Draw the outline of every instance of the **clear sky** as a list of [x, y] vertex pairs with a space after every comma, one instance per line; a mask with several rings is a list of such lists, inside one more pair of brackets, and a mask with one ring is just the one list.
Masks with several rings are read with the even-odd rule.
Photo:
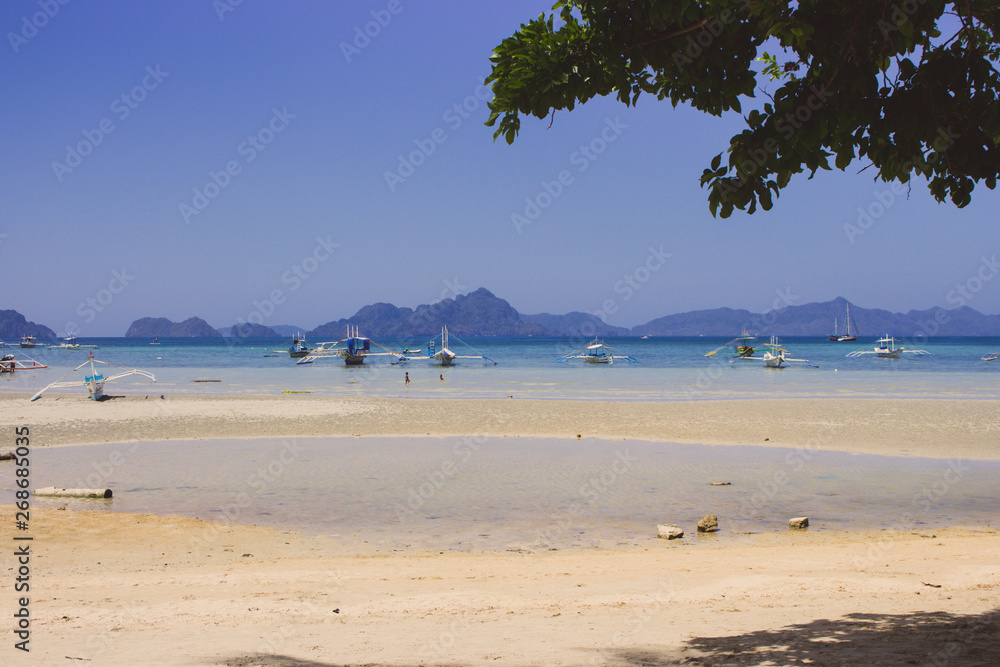
[[[9, 0], [0, 5], [0, 81], [0, 138], [0, 308], [12, 308], [62, 334], [69, 326], [84, 336], [121, 336], [137, 317], [203, 318], [216, 327], [244, 320], [314, 327], [380, 300], [410, 307], [485, 286], [523, 313], [603, 312], [610, 324], [632, 326], [666, 314], [722, 306], [760, 310], [844, 296], [858, 305], [899, 311], [965, 304], [984, 313], [1000, 313], [1000, 277], [990, 260], [1000, 253], [999, 195], [980, 186], [966, 210], [934, 202], [921, 181], [910, 191], [873, 181], [870, 172], [821, 172], [812, 180], [796, 177], [769, 212], [712, 219], [697, 179], [742, 123], [738, 115], [720, 119], [646, 98], [634, 109], [604, 98], [548, 120], [526, 119], [515, 145], [493, 141], [483, 87], [492, 47], [552, 2], [480, 2], [200, 0], [160, 2]], [[846, 233], [867, 210], [863, 233]]]

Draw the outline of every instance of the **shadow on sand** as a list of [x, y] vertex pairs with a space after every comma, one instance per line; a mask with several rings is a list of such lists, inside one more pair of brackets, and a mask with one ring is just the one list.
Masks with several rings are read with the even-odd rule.
[[[850, 665], [916, 665], [921, 667], [1000, 666], [1000, 609], [977, 615], [959, 615], [942, 612], [924, 612], [902, 615], [856, 613], [837, 620], [818, 619], [772, 631], [760, 631], [722, 637], [693, 637], [676, 650], [647, 647], [616, 648], [600, 650], [579, 665], [607, 665], [615, 667], [664, 667], [678, 665], [808, 665], [820, 667]], [[217, 664], [229, 667], [403, 667], [414, 667], [429, 663], [368, 663], [318, 662], [281, 655], [257, 653], [231, 657]], [[456, 654], [445, 664], [478, 664]]]
[[1000, 665], [1000, 609], [977, 615], [959, 615], [942, 612], [923, 612], [901, 615], [855, 613], [836, 620], [819, 619], [771, 631], [759, 631], [723, 637], [693, 637], [678, 651], [660, 651], [655, 649], [621, 648], [602, 652], [601, 664], [642, 667], [658, 667], [672, 665], [914, 665], [925, 667], [984, 665]]

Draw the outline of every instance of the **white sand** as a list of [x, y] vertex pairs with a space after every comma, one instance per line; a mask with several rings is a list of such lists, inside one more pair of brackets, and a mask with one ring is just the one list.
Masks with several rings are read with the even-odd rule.
[[[214, 527], [194, 519], [32, 509], [31, 654], [16, 652], [10, 632], [0, 648], [0, 663], [20, 665], [86, 664], [113, 665], [525, 665], [1000, 664], [1000, 534], [996, 529], [846, 534], [791, 532], [715, 543], [689, 532], [681, 542], [650, 539], [642, 546], [625, 549], [446, 554], [402, 551], [387, 555], [351, 555], [322, 539], [250, 526], [223, 526], [210, 541], [196, 540]], [[81, 396], [49, 396], [30, 404], [23, 395], [0, 394], [0, 422], [13, 445], [13, 427], [29, 426], [34, 447], [105, 442], [231, 437], [351, 435], [501, 435], [624, 438], [715, 444], [749, 444], [919, 456], [1000, 459], [1000, 412], [996, 401], [826, 399], [672, 403], [606, 403], [561, 401], [352, 399], [309, 397], [136, 397], [94, 403]], [[15, 564], [8, 555], [2, 613], [13, 613]], [[2, 533], [12, 545], [14, 507], [0, 507]], [[11, 474], [11, 463], [1, 463], [0, 474]]]
[[311, 436], [463, 436], [468, 435], [621, 438], [701, 444], [742, 444], [946, 458], [1000, 459], [1000, 401], [913, 399], [782, 399], [648, 403], [499, 399], [456, 400], [322, 397], [295, 395], [267, 396], [131, 396], [95, 403], [81, 394], [47, 395], [33, 403], [25, 395], [0, 392], [0, 427], [30, 426], [36, 446], [181, 439]]
[[[49, 510], [35, 512], [31, 658], [13, 652], [9, 633], [0, 652], [4, 664], [77, 664], [77, 658], [101, 665], [564, 665], [781, 664], [862, 665], [930, 664], [943, 651], [949, 665], [1000, 664], [1000, 558], [1000, 534], [955, 529], [931, 535], [893, 533], [832, 535], [789, 533], [724, 547], [652, 539], [646, 548], [533, 553], [337, 555], [320, 540], [255, 527], [225, 527], [209, 545], [190, 539], [205, 532], [204, 523], [184, 518]], [[12, 510], [3, 507], [3, 534], [10, 535]]]

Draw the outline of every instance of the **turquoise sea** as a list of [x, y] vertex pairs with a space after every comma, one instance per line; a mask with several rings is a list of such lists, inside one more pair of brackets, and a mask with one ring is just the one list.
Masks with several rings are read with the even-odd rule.
[[[289, 339], [161, 339], [160, 345], [150, 345], [149, 339], [107, 338], [80, 339], [79, 343], [99, 345], [94, 357], [125, 367], [138, 367], [156, 374], [155, 386], [137, 376], [109, 386], [110, 393], [201, 394], [280, 393], [284, 391], [303, 391], [326, 395], [361, 395], [443, 397], [496, 397], [637, 400], [701, 400], [782, 396], [795, 397], [866, 396], [877, 397], [1000, 398], [1000, 362], [983, 362], [981, 356], [1000, 349], [1000, 338], [936, 338], [917, 342], [901, 341], [906, 348], [927, 350], [928, 356], [905, 355], [896, 360], [873, 357], [846, 358], [847, 352], [871, 346], [874, 339], [836, 344], [816, 338], [782, 338], [792, 357], [807, 359], [818, 368], [794, 364], [779, 370], [765, 369], [759, 361], [735, 361], [726, 349], [709, 358], [704, 355], [727, 341], [726, 337], [696, 337], [692, 338], [608, 339], [608, 343], [639, 362], [592, 366], [578, 360], [555, 364], [554, 360], [586, 344], [586, 340], [519, 338], [471, 338], [464, 341], [498, 363], [464, 359], [451, 369], [416, 360], [394, 366], [392, 357], [372, 357], [363, 367], [347, 367], [337, 359], [325, 359], [310, 365], [298, 365], [286, 354], [269, 352], [288, 349]], [[36, 392], [86, 359], [88, 351], [40, 348], [13, 351], [18, 356], [29, 356], [50, 367], [46, 370], [3, 375], [0, 390]], [[427, 349], [425, 339], [377, 340], [389, 349]], [[456, 353], [471, 352], [453, 338], [451, 346]], [[411, 386], [403, 388], [404, 373], [410, 373]]]
[[[809, 515], [813, 532], [894, 528], [926, 532], [950, 526], [988, 526], [995, 520], [1000, 462], [886, 457], [823, 451], [802, 462], [782, 448], [714, 446], [590, 439], [568, 441], [540, 438], [328, 438], [172, 441], [43, 448], [32, 452], [33, 485], [110, 487], [116, 494], [108, 501], [34, 499], [35, 506], [192, 516], [213, 521], [256, 524], [326, 536], [348, 551], [412, 549], [473, 551], [650, 545], [658, 523], [680, 523], [691, 533], [685, 547], [786, 529], [789, 516]], [[880, 397], [1000, 399], [1000, 362], [981, 362], [982, 355], [1000, 348], [1000, 338], [935, 339], [915, 345], [931, 355], [890, 359], [844, 357], [863, 344], [791, 338], [782, 341], [794, 357], [809, 359], [818, 368], [795, 366], [773, 371], [758, 361], [731, 362], [732, 354], [705, 355], [727, 339], [725, 338], [617, 339], [607, 342], [639, 361], [602, 366], [553, 361], [588, 341], [540, 339], [471, 339], [466, 341], [497, 364], [468, 359], [446, 369], [421, 360], [393, 366], [391, 357], [373, 357], [365, 367], [347, 367], [337, 358], [299, 366], [284, 353], [290, 340], [195, 340], [81, 339], [80, 343], [100, 345], [95, 358], [154, 372], [157, 383], [131, 377], [108, 387], [108, 394], [278, 394], [288, 390], [340, 396], [475, 397], [645, 401], [704, 400], [786, 397], [871, 397], [874, 410]], [[88, 350], [38, 349], [22, 351], [51, 368], [2, 376], [0, 390], [33, 393], [87, 358]], [[721, 533], [697, 536], [693, 524], [707, 512], [720, 516]], [[393, 349], [426, 347], [426, 340], [377, 341]], [[6, 476], [0, 499], [12, 501], [14, 488]], [[215, 540], [214, 527], [191, 541]]]

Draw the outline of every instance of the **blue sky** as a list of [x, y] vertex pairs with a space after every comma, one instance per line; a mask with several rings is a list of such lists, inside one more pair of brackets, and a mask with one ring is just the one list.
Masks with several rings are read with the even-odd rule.
[[[0, 275], [4, 287], [2, 304], [62, 333], [69, 327], [86, 336], [120, 336], [137, 317], [204, 318], [215, 327], [245, 320], [313, 327], [379, 300], [410, 307], [485, 286], [523, 312], [601, 311], [613, 325], [632, 326], [669, 313], [724, 306], [754, 310], [845, 297], [858, 305], [901, 311], [964, 303], [984, 313], [1000, 313], [1000, 283], [989, 261], [1000, 251], [999, 195], [980, 187], [966, 210], [935, 203], [921, 182], [908, 192], [857, 173], [862, 166], [795, 179], [770, 212], [713, 220], [697, 179], [742, 124], [739, 116], [716, 118], [646, 98], [634, 109], [603, 98], [547, 121], [526, 118], [514, 146], [493, 142], [483, 86], [491, 48], [551, 2], [469, 3], [266, 1], [205, 0], [149, 3], [12, 0], [0, 6], [0, 75], [4, 84], [0, 153]], [[852, 233], [862, 211], [872, 216]]]

